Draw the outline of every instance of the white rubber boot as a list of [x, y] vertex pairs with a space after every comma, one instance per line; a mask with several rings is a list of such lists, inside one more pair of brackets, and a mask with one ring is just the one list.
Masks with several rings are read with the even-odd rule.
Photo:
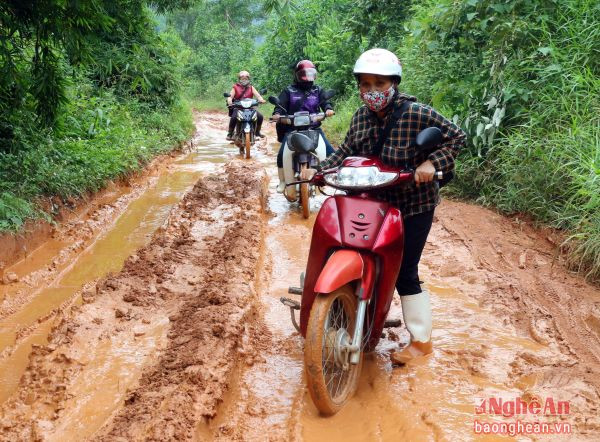
[[400, 351], [391, 353], [391, 358], [394, 363], [405, 364], [411, 360], [432, 353], [431, 335], [432, 329], [432, 319], [429, 293], [425, 289], [421, 293], [414, 295], [401, 296], [401, 301], [404, 320], [406, 326], [410, 334], [411, 340], [410, 344]]
[[285, 184], [284, 169], [282, 168], [278, 168], [279, 183], [277, 187], [277, 192], [279, 193], [283, 193], [285, 189]]

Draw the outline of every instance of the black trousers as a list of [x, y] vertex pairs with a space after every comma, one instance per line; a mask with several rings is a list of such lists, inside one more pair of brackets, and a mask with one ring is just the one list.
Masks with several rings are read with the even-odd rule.
[[[228, 131], [231, 135], [234, 132], [237, 120], [237, 114], [235, 109], [232, 113], [229, 124], [229, 129]], [[259, 112], [257, 110], [256, 132], [256, 134], [260, 134], [261, 129], [263, 121], [263, 115]]]
[[433, 220], [434, 210], [404, 218], [404, 229], [405, 233], [403, 258], [399, 275], [396, 284], [396, 289], [401, 296], [411, 295], [421, 293], [420, 279], [418, 273], [418, 266]]

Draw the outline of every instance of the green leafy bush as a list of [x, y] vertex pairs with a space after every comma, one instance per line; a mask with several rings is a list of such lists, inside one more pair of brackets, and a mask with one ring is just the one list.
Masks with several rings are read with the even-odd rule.
[[455, 195], [474, 199], [482, 204], [494, 206], [506, 212], [523, 212], [548, 225], [567, 230], [570, 236], [566, 244], [572, 265], [593, 279], [600, 279], [600, 46], [600, 2], [591, 0], [427, 0], [422, 2], [363, 0], [352, 2], [304, 0], [293, 2], [269, 2], [281, 15], [269, 18], [265, 41], [254, 61], [257, 71], [280, 89], [291, 80], [289, 64], [306, 55], [319, 63], [320, 83], [338, 89], [337, 116], [325, 122], [325, 130], [333, 141], [340, 142], [350, 121], [350, 117], [359, 104], [351, 68], [358, 54], [367, 48], [384, 47], [398, 54], [405, 68], [401, 89], [434, 107], [460, 124], [468, 134], [468, 143], [457, 164], [458, 174], [449, 190]]
[[0, 230], [19, 230], [26, 218], [39, 217], [43, 213], [35, 206], [36, 198], [56, 196], [66, 199], [101, 189], [107, 181], [124, 177], [140, 169], [156, 155], [170, 150], [175, 145], [188, 137], [192, 129], [189, 104], [181, 101], [175, 103], [169, 108], [154, 109], [149, 103], [132, 100], [122, 102], [117, 99], [112, 91], [97, 91], [90, 82], [80, 79], [58, 123], [59, 131], [24, 129], [19, 134], [20, 149], [11, 153], [0, 153]]

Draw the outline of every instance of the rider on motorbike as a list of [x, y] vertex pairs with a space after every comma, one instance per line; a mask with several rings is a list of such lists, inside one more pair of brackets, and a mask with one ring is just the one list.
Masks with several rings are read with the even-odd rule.
[[[412, 341], [408, 346], [391, 354], [392, 363], [403, 364], [415, 358], [432, 352], [431, 334], [432, 328], [430, 294], [420, 285], [418, 266], [433, 220], [434, 210], [440, 201], [438, 183], [434, 181], [434, 173], [441, 170], [445, 176], [453, 171], [456, 156], [465, 142], [466, 134], [456, 125], [442, 116], [429, 106], [416, 102], [416, 98], [400, 92], [398, 88], [402, 75], [402, 68], [398, 59], [392, 52], [382, 49], [372, 49], [363, 53], [355, 63], [354, 70], [361, 98], [365, 105], [355, 112], [344, 142], [337, 151], [319, 165], [323, 170], [340, 165], [345, 157], [369, 155], [375, 144], [380, 130], [391, 117], [394, 109], [399, 109], [406, 100], [412, 103], [397, 121], [384, 144], [380, 156], [382, 161], [392, 166], [415, 170], [414, 177], [415, 184], [382, 190], [380, 198], [399, 208], [403, 216], [405, 236], [404, 250], [400, 272], [396, 284], [396, 288], [401, 297], [403, 316]], [[422, 129], [437, 126], [443, 133], [443, 142], [433, 152], [422, 152], [414, 146], [415, 137]], [[302, 174], [301, 179], [311, 179], [316, 170], [307, 168]]]
[[[282, 91], [278, 97], [281, 105], [287, 112], [287, 114], [293, 114], [299, 111], [307, 111], [310, 113], [318, 113], [321, 108], [325, 113], [327, 117], [333, 116], [334, 112], [331, 103], [327, 100], [323, 100], [323, 91], [319, 86], [313, 85], [316, 79], [317, 71], [315, 65], [309, 60], [302, 60], [296, 64], [294, 73], [295, 79], [294, 83]], [[293, 126], [285, 125], [277, 123], [276, 128], [278, 140], [281, 144], [277, 157], [278, 172], [280, 181], [276, 191], [283, 193], [285, 186], [285, 182], [283, 166], [283, 148], [286, 134], [294, 129]], [[320, 128], [321, 122], [313, 122], [310, 127], [320, 131], [326, 146], [326, 154], [329, 155], [335, 151]], [[277, 121], [282, 111], [280, 108], [276, 107], [273, 113], [272, 119]]]
[[[248, 71], [240, 71], [238, 75], [238, 81], [233, 86], [227, 99], [227, 103], [230, 108], [230, 119], [228, 131], [226, 138], [228, 140], [233, 140], [233, 132], [234, 132], [237, 120], [236, 110], [232, 108], [233, 101], [240, 100], [244, 98], [251, 98], [255, 97], [261, 104], [266, 102], [257, 90], [252, 85], [250, 79], [250, 75]], [[257, 111], [256, 131], [255, 136], [262, 138], [265, 136], [261, 134], [261, 130], [263, 119], [263, 115]]]

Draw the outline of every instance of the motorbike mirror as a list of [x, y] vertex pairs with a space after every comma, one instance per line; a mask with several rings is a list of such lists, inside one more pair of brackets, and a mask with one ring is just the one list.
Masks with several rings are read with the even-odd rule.
[[326, 101], [330, 99], [336, 95], [336, 91], [334, 90], [328, 90], [323, 92], [323, 100]]
[[319, 106], [320, 106], [336, 95], [336, 91], [332, 90], [322, 91], [322, 98], [320, 102], [319, 101]]
[[224, 94], [223, 92], [223, 96], [226, 98], [230, 97], [230, 93], [225, 92]]
[[265, 94], [267, 92], [267, 88], [262, 88], [264, 89], [260, 89], [259, 92], [261, 95]]
[[443, 138], [442, 133], [440, 129], [436, 127], [430, 127], [423, 130], [417, 135], [416, 140], [416, 144], [418, 148], [425, 149], [430, 149], [440, 144]]
[[280, 102], [278, 98], [273, 96], [269, 96], [268, 99], [269, 102], [278, 108], [282, 110], [283, 110], [284, 113], [287, 113], [287, 110], [280, 105]]

